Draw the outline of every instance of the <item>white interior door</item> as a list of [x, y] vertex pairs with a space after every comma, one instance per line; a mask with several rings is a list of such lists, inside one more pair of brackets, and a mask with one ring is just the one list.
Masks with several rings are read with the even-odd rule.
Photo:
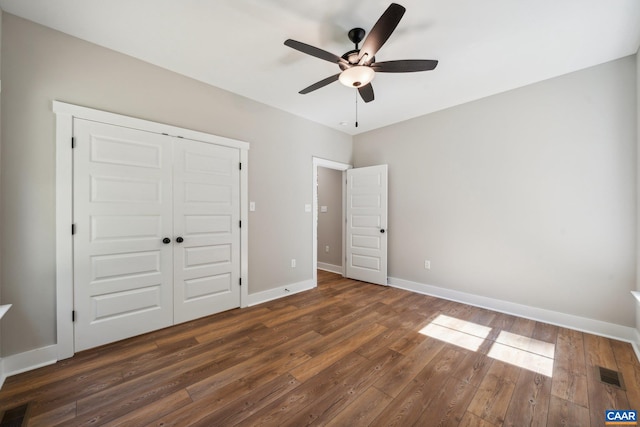
[[157, 134], [84, 120], [74, 120], [74, 133], [76, 144], [74, 151], [74, 221], [76, 233], [74, 237], [74, 270], [75, 350], [78, 351], [171, 325], [173, 321], [173, 276], [172, 245], [163, 243], [163, 238], [172, 236], [171, 138]]
[[239, 150], [195, 141], [183, 140], [174, 148], [174, 274], [174, 323], [183, 322], [240, 306], [239, 272], [240, 268], [240, 189]]
[[387, 164], [368, 167], [351, 169], [347, 170], [346, 211], [346, 277], [376, 284], [387, 285], [387, 197]]

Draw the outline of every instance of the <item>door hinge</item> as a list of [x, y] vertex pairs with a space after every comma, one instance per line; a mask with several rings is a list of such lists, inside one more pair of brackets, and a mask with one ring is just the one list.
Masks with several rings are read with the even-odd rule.
[[242, 286], [242, 278], [239, 278], [239, 285]]
[[71, 229], [72, 236], [73, 235], [77, 234], [76, 233], [76, 224], [72, 224]]
[[239, 224], [240, 229], [242, 226], [242, 222], [240, 219]]
[[74, 309], [72, 312], [72, 322], [75, 322], [76, 318], [76, 312]]
[[73, 137], [71, 139], [71, 146], [73, 148], [71, 149], [76, 148], [76, 139], [77, 138]]
[[240, 161], [239, 166], [239, 170], [242, 170], [242, 164]]

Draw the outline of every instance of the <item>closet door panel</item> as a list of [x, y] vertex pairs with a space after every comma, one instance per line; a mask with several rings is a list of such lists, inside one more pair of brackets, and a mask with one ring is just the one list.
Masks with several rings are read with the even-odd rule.
[[74, 328], [75, 352], [168, 326], [173, 323], [173, 272], [172, 245], [163, 244], [162, 239], [172, 234], [172, 140], [166, 136], [102, 123], [76, 119], [73, 124], [76, 146], [73, 151], [74, 159], [74, 301], [75, 319]]
[[240, 264], [240, 243], [239, 150], [188, 140], [181, 140], [174, 145], [174, 290], [175, 322], [179, 323], [240, 306], [239, 274]]

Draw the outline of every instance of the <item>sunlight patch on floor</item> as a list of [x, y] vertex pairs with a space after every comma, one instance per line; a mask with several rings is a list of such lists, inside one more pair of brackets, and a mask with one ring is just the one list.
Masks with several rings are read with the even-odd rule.
[[[487, 354], [491, 358], [550, 377], [552, 377], [555, 348], [554, 344], [505, 331], [501, 331]], [[441, 314], [419, 331], [421, 334], [476, 352], [486, 340], [492, 328]]]
[[477, 351], [490, 332], [491, 328], [441, 314], [429, 324], [420, 330], [421, 334], [473, 351]]
[[544, 375], [548, 377], [552, 377], [555, 348], [554, 344], [545, 342], [504, 331], [502, 331], [489, 351], [488, 356], [495, 359]]

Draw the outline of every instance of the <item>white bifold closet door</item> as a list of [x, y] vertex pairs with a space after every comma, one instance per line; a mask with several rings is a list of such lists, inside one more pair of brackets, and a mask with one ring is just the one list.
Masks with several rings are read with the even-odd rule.
[[74, 330], [75, 352], [240, 306], [239, 273], [239, 150], [235, 149], [107, 124], [75, 119], [74, 124], [74, 267]]
[[174, 247], [174, 323], [179, 323], [240, 306], [240, 287], [239, 283], [240, 259], [240, 247], [239, 150], [195, 141], [181, 140], [174, 146], [174, 233], [176, 240]]

